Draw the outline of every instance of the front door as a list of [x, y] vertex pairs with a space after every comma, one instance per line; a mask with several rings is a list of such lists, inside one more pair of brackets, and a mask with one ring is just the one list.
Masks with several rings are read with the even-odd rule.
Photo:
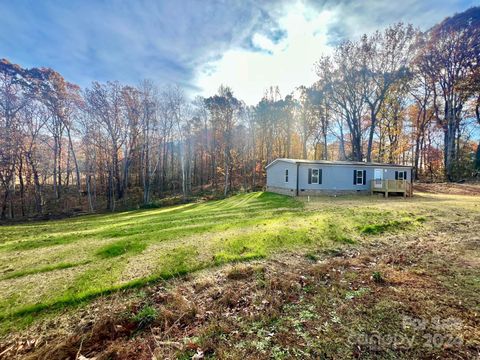
[[375, 180], [374, 187], [377, 188], [382, 188], [383, 174], [383, 169], [374, 169], [374, 182]]

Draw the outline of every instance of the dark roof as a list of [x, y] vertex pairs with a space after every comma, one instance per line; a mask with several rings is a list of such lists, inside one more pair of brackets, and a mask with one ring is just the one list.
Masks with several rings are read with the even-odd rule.
[[390, 167], [396, 167], [411, 168], [411, 166], [407, 165], [390, 164], [373, 162], [346, 161], [340, 161], [318, 160], [309, 160], [299, 159], [281, 158], [277, 158], [265, 167], [267, 168], [279, 161], [281, 161], [295, 164], [299, 163], [312, 164], [337, 165], [346, 165], [367, 166]]

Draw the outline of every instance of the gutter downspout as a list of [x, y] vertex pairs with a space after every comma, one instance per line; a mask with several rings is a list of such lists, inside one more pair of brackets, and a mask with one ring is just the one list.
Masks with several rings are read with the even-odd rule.
[[299, 194], [299, 165], [300, 165], [297, 161], [296, 166], [297, 164], [296, 169], [296, 195], [298, 198]]

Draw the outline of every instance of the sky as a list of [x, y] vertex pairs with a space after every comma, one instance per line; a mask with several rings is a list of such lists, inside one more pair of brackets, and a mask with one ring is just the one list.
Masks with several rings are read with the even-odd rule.
[[354, 39], [399, 21], [413, 24], [421, 29], [427, 29], [447, 16], [463, 11], [480, 2], [469, 0], [338, 0], [309, 1], [231, 0], [214, 1], [200, 0], [136, 0], [126, 1], [104, 0], [30, 0], [0, 0], [0, 57], [25, 67], [50, 67], [59, 72], [69, 81], [87, 88], [94, 80], [103, 82], [117, 80], [123, 83], [134, 85], [145, 79], [153, 79], [159, 86], [174, 84], [181, 86], [189, 97], [214, 95], [221, 84], [230, 86], [236, 96], [250, 105], [257, 103], [269, 86], [279, 86], [282, 96], [286, 95], [301, 85], [311, 85], [315, 80], [314, 63], [323, 55], [328, 55], [336, 44], [345, 39]]

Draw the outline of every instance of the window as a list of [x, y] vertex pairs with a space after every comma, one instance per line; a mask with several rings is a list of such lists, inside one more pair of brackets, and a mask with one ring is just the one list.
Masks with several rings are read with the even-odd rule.
[[354, 170], [353, 175], [353, 184], [356, 185], [365, 185], [366, 183], [366, 170]]
[[395, 171], [395, 179], [398, 180], [407, 180], [407, 171]]
[[318, 176], [319, 170], [317, 169], [312, 169], [312, 175], [311, 182], [314, 184], [318, 184]]
[[363, 184], [363, 171], [357, 171], [357, 179], [356, 183], [359, 184]]
[[288, 183], [289, 181], [289, 173], [288, 169], [285, 169], [285, 182]]
[[314, 169], [310, 168], [309, 170], [308, 168], [308, 184], [322, 184], [322, 169]]

